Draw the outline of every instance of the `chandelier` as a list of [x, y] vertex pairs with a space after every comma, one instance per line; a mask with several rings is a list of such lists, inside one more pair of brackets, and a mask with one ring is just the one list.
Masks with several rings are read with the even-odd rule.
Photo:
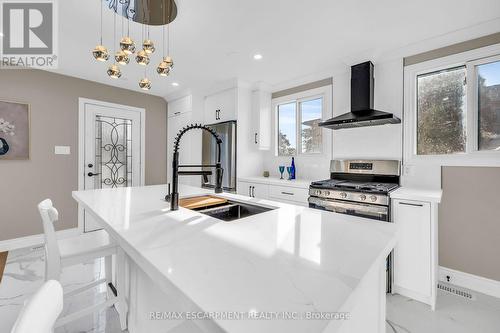
[[[177, 17], [177, 7], [174, 0], [99, 0], [100, 4], [100, 35], [99, 44], [92, 50], [92, 54], [95, 60], [101, 62], [106, 62], [111, 59], [107, 48], [103, 45], [103, 7], [105, 6], [113, 11], [113, 40], [112, 55], [111, 60], [114, 62], [108, 67], [107, 72], [108, 76], [113, 79], [119, 79], [122, 75], [121, 66], [127, 66], [133, 58], [138, 65], [144, 66], [144, 77], [139, 80], [139, 87], [144, 90], [149, 90], [152, 84], [150, 79], [147, 76], [149, 66], [156, 49], [154, 40], [150, 36], [150, 26], [162, 26], [162, 52], [161, 59], [157, 66], [156, 71], [159, 76], [166, 77], [171, 73], [173, 66], [173, 61], [170, 52], [170, 42], [169, 25]], [[130, 33], [130, 21], [141, 24], [141, 39], [142, 43], [136, 44]], [[118, 15], [121, 19], [121, 39], [117, 40], [116, 20]], [[124, 24], [125, 19], [127, 27], [125, 33]]]

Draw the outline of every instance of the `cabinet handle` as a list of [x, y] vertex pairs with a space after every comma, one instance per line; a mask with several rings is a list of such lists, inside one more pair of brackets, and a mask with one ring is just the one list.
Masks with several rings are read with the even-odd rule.
[[216, 120], [220, 120], [220, 109], [217, 109], [216, 112]]
[[257, 144], [258, 143], [257, 139], [258, 133], [255, 133], [254, 139], [254, 143]]
[[180, 111], [176, 112], [175, 111], [174, 115], [177, 115], [181, 113]]
[[252, 186], [252, 197], [255, 198], [255, 193], [254, 192], [255, 188], [256, 187]]
[[294, 195], [294, 193], [288, 192], [283, 192], [282, 190], [281, 194], [288, 195]]
[[423, 207], [423, 204], [408, 203], [406, 202], [399, 202], [400, 205], [404, 205], [418, 207]]
[[248, 195], [249, 197], [253, 196], [251, 194], [251, 190], [252, 186], [249, 186]]

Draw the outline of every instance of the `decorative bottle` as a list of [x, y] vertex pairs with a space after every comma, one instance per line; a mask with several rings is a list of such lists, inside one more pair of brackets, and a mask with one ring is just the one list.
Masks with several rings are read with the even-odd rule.
[[291, 168], [291, 175], [290, 179], [296, 179], [296, 170], [295, 166], [294, 157], [292, 157]]

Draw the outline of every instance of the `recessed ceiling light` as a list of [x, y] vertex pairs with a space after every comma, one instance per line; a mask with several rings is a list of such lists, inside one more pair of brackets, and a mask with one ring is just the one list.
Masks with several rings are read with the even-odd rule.
[[179, 86], [179, 83], [175, 82], [172, 82], [172, 86], [176, 86], [175, 87]]
[[253, 56], [254, 60], [260, 60], [264, 57], [260, 54], [256, 54]]

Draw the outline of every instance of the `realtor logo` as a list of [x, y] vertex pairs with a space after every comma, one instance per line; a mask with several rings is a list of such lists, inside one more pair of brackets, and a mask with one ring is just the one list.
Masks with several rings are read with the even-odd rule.
[[1, 61], [0, 66], [5, 67], [14, 67], [18, 68], [27, 67], [45, 67], [56, 68], [57, 57], [55, 51], [56, 42], [55, 33], [57, 30], [55, 12], [54, 8], [56, 4], [51, 0], [45, 0], [25, 2], [21, 1], [1, 0], [2, 20], [2, 30], [3, 34], [2, 43]]

